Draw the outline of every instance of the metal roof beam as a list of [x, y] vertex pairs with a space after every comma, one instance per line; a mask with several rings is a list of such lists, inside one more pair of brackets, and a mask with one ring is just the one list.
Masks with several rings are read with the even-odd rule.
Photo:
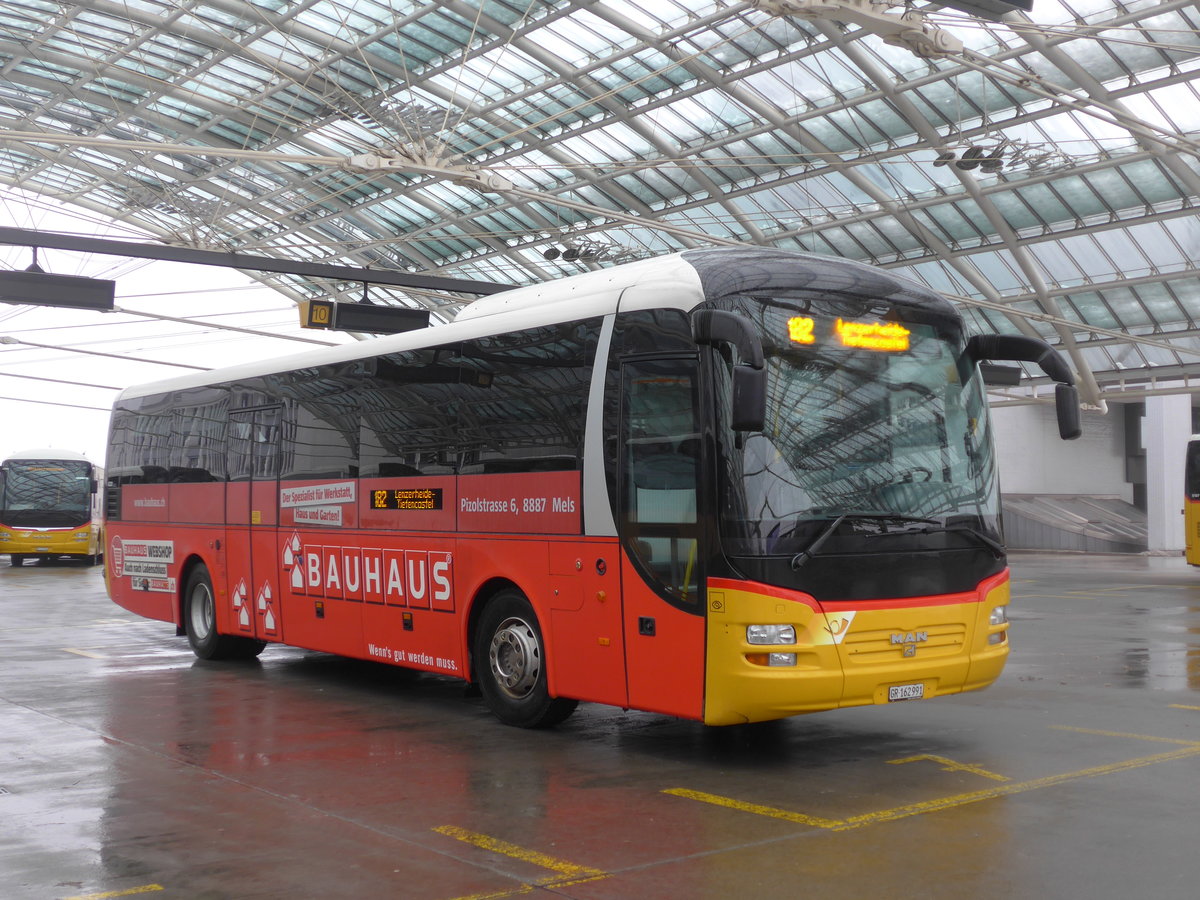
[[0, 244], [43, 248], [225, 267], [235, 269], [278, 273], [333, 280], [410, 287], [458, 293], [488, 295], [511, 289], [512, 285], [385, 270], [373, 270], [337, 265], [297, 261], [227, 252], [165, 246], [65, 235], [14, 228], [0, 227]]

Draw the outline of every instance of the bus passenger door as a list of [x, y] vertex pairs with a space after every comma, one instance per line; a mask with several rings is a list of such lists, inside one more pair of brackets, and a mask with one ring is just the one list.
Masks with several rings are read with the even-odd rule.
[[701, 439], [698, 414], [699, 368], [694, 356], [657, 359], [638, 358], [624, 362], [621, 368], [620, 503], [619, 526], [622, 542], [622, 574], [629, 702], [634, 707], [692, 718], [703, 717], [705, 644], [703, 535], [700, 515]]
[[227, 490], [226, 511], [227, 531], [226, 550], [230, 632], [275, 641], [282, 640], [282, 624], [279, 617], [280, 573], [281, 567], [277, 537], [279, 489], [278, 485], [280, 424], [280, 408], [270, 407], [230, 412], [227, 452], [230, 482]]

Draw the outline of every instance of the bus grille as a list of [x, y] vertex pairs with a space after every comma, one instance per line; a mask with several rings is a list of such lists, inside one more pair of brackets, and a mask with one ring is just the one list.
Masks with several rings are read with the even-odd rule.
[[106, 487], [104, 500], [105, 516], [106, 520], [117, 520], [120, 518], [121, 502], [121, 485], [109, 485]]
[[[900, 660], [909, 655], [928, 660], [932, 657], [954, 656], [963, 652], [967, 641], [967, 627], [959, 622], [917, 628], [902, 632], [896, 629], [881, 629], [848, 634], [843, 643], [844, 659], [850, 664], [870, 664]], [[893, 635], [905, 635], [910, 634], [925, 635], [927, 639], [908, 643], [893, 643]], [[911, 650], [906, 654], [906, 647], [915, 647], [915, 655]]]

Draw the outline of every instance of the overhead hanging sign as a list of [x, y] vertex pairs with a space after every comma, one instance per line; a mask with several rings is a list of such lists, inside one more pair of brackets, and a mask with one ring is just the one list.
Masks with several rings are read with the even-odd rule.
[[114, 309], [115, 281], [31, 271], [0, 271], [0, 301], [8, 303], [109, 311]]
[[352, 303], [317, 300], [308, 300], [299, 302], [301, 327], [384, 334], [403, 332], [427, 327], [429, 323], [429, 311], [362, 303]]

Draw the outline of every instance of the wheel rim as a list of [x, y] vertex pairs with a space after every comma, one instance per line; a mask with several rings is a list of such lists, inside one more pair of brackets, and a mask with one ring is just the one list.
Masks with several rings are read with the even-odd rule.
[[211, 632], [214, 624], [214, 607], [212, 595], [207, 585], [198, 583], [192, 590], [189, 605], [189, 615], [192, 634], [199, 640], [206, 639]]
[[491, 672], [499, 688], [512, 699], [522, 699], [529, 695], [537, 682], [541, 669], [541, 651], [537, 636], [530, 624], [519, 618], [511, 618], [504, 621], [494, 633], [489, 650], [489, 663]]

